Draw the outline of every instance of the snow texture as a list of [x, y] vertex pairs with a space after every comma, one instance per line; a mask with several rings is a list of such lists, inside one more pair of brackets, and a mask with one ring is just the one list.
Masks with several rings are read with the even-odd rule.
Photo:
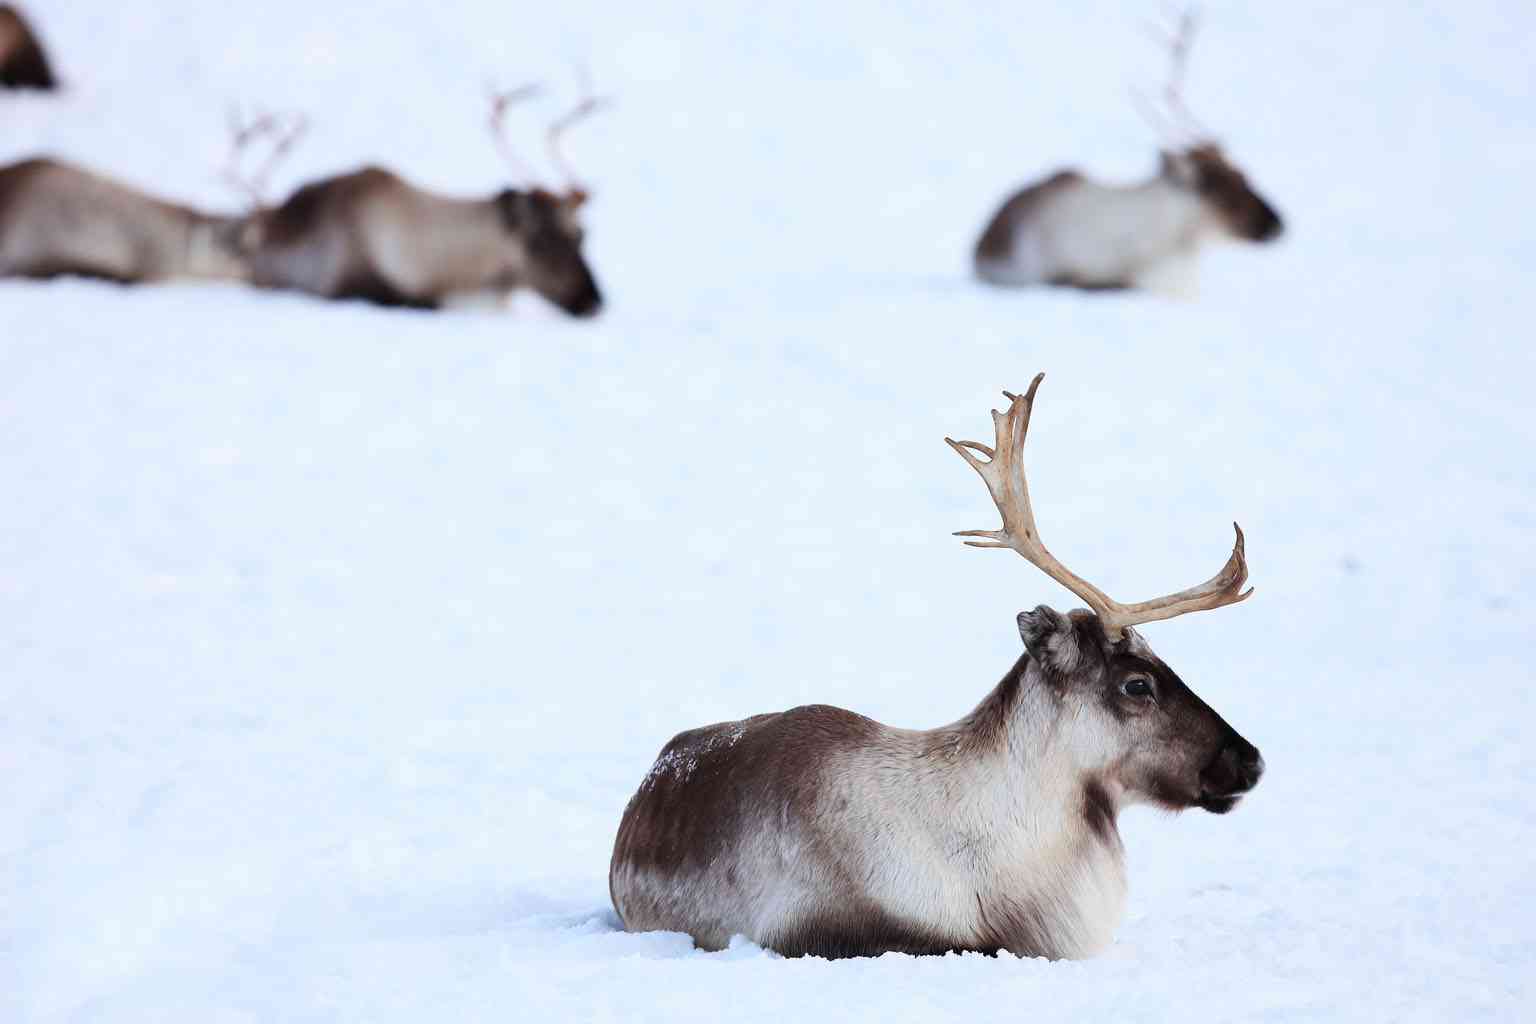
[[[553, 97], [511, 115], [530, 158], [579, 61], [617, 105], [572, 133], [569, 148], [592, 187], [589, 254], [611, 302], [598, 322], [571, 322], [529, 298], [507, 315], [407, 313], [213, 285], [128, 289], [81, 281], [0, 283], [0, 1020], [15, 1021], [228, 1021], [1337, 1020], [1529, 1020], [1536, 927], [1532, 617], [1536, 607], [1536, 417], [1532, 417], [1536, 8], [1526, 5], [1211, 4], [1190, 75], [1191, 102], [1291, 224], [1280, 245], [1212, 252], [1199, 302], [982, 289], [965, 276], [969, 242], [1005, 191], [1068, 162], [1122, 180], [1150, 170], [1154, 144], [1126, 89], [1159, 80], [1161, 60], [1141, 30], [1156, 4], [560, 4], [34, 0], [29, 6], [69, 88], [58, 97], [0, 95], [0, 160], [51, 152], [212, 208], [236, 205], [217, 180], [229, 102], [308, 111], [314, 127], [277, 186], [377, 160], [444, 192], [488, 192], [506, 178], [484, 130], [486, 85], [545, 78]], [[1222, 563], [1234, 517], [1246, 529], [1255, 597], [1240, 606], [1145, 627], [1148, 641], [1267, 757], [1265, 781], [1233, 815], [1127, 813], [1130, 909], [1109, 954], [1076, 964], [970, 956], [786, 961], [746, 943], [705, 955], [681, 935], [619, 932], [605, 884], [620, 811], [676, 731], [803, 703], [830, 702], [909, 728], [951, 722], [977, 702], [1018, 655], [1017, 611], [1073, 599], [1012, 555], [964, 549], [949, 532], [994, 523], [982, 486], [940, 438], [988, 436], [986, 409], [1044, 369], [1029, 465], [1043, 536], [1068, 563], [1126, 600], [1196, 583]]]

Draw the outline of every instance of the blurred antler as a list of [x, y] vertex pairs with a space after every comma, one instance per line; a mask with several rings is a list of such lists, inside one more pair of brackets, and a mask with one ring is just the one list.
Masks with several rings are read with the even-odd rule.
[[565, 178], [566, 200], [578, 206], [590, 196], [588, 190], [580, 183], [577, 175], [561, 149], [561, 138], [572, 126], [611, 104], [611, 98], [593, 95], [588, 74], [583, 68], [579, 73], [581, 84], [581, 98], [574, 107], [551, 123], [547, 131], [546, 140], [551, 160]]
[[[253, 208], [259, 209], [265, 202], [267, 187], [272, 175], [307, 133], [309, 124], [306, 116], [301, 113], [259, 112], [249, 117], [236, 105], [230, 111], [229, 122], [231, 149], [221, 176], [225, 183], [246, 195]], [[265, 160], [255, 160], [253, 167], [246, 166], [250, 156], [261, 145], [266, 146]]]
[[507, 137], [505, 130], [505, 115], [513, 105], [539, 95], [543, 87], [537, 83], [528, 83], [508, 90], [490, 90], [490, 110], [488, 126], [497, 150], [514, 175], [531, 184], [537, 177], [526, 162], [518, 156]]
[[1133, 90], [1133, 96], [1143, 115], [1164, 138], [1179, 145], [1187, 145], [1208, 137], [1209, 133], [1191, 111], [1184, 98], [1184, 86], [1194, 38], [1199, 29], [1201, 16], [1197, 7], [1191, 6], [1181, 10], [1171, 9], [1167, 11], [1168, 22], [1161, 26], [1149, 26], [1150, 35], [1168, 52], [1168, 71], [1161, 93], [1161, 109], [1157, 108], [1141, 90]]

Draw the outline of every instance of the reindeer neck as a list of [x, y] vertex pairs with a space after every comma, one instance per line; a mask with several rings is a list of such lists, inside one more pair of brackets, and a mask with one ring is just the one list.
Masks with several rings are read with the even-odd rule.
[[1096, 831], [1114, 830], [1114, 808], [1105, 804], [1102, 792], [1092, 789], [1093, 777], [1083, 769], [1060, 727], [1059, 697], [1044, 683], [1037, 666], [1025, 654], [971, 713], [952, 725], [922, 733], [925, 771], [917, 774], [923, 802], [943, 814], [992, 821], [999, 830], [1023, 831], [1032, 847], [1076, 844]]
[[1161, 246], [1180, 248], [1196, 244], [1210, 227], [1211, 215], [1202, 197], [1160, 175], [1155, 175], [1149, 179], [1125, 189], [1126, 196], [1137, 208], [1146, 238], [1154, 240]]
[[187, 221], [183, 276], [195, 278], [228, 279], [243, 279], [247, 276], [246, 263], [239, 246], [240, 235], [246, 222], [246, 218], [219, 217], [195, 212]]

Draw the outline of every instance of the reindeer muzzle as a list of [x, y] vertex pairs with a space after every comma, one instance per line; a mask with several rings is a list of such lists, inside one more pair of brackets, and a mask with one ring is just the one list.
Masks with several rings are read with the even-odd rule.
[[1198, 806], [1213, 813], [1225, 813], [1235, 807], [1241, 797], [1256, 786], [1264, 772], [1264, 761], [1258, 749], [1239, 736], [1234, 734], [1213, 760], [1200, 774], [1201, 791]]

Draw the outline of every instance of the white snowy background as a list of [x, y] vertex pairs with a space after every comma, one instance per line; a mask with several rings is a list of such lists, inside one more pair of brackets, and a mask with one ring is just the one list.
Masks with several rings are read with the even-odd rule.
[[[983, 290], [966, 279], [967, 246], [1004, 192], [1063, 163], [1126, 180], [1152, 168], [1155, 140], [1126, 95], [1163, 72], [1143, 28], [1156, 4], [562, 3], [32, 0], [28, 5], [70, 90], [58, 97], [0, 95], [0, 160], [53, 153], [213, 209], [237, 203], [216, 179], [231, 101], [307, 111], [314, 126], [277, 188], [377, 160], [444, 192], [489, 192], [506, 178], [484, 129], [486, 86], [542, 78], [553, 96], [511, 117], [530, 157], [583, 63], [616, 106], [573, 132], [570, 148], [592, 187], [589, 254], [611, 303], [597, 322], [571, 322], [529, 298], [507, 316], [398, 312], [211, 285], [129, 289], [87, 282], [0, 282], [0, 1013], [5, 1021], [280, 1021], [1085, 1020], [1528, 1020], [1536, 946], [1536, 680], [1530, 647], [1536, 599], [1536, 428], [1532, 392], [1536, 11], [1527, 4], [1212, 4], [1192, 62], [1190, 101], [1290, 222], [1279, 246], [1213, 252], [1199, 302]], [[1248, 531], [1253, 600], [1144, 630], [1161, 655], [1267, 756], [1264, 784], [1233, 815], [1126, 813], [1130, 907], [1113, 949], [1089, 963], [963, 957], [785, 961], [748, 944], [705, 955], [679, 935], [618, 932], [605, 875], [619, 813], [662, 743], [681, 728], [809, 702], [836, 703], [909, 728], [955, 720], [1017, 657], [1016, 611], [1073, 599], [1014, 556], [965, 549], [948, 533], [994, 522], [982, 485], [940, 438], [986, 436], [988, 406], [1048, 370], [1031, 436], [1031, 479], [1044, 535], [1066, 562], [1128, 600], [1196, 583], [1224, 559], [1234, 517]]]

